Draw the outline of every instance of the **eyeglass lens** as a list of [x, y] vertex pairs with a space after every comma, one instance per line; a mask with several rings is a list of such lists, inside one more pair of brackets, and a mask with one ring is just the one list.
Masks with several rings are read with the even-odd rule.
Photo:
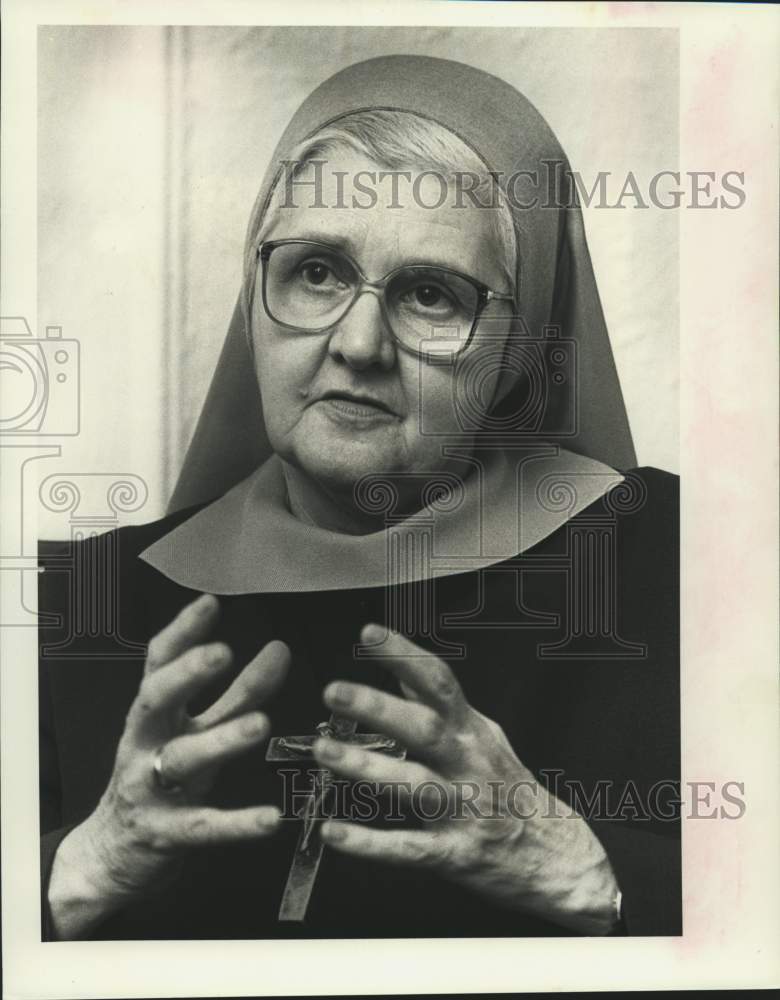
[[[338, 321], [358, 294], [362, 281], [353, 264], [341, 253], [314, 244], [291, 243], [275, 246], [267, 261], [265, 283], [266, 305], [271, 317], [281, 323], [304, 330], [322, 330]], [[470, 281], [442, 268], [416, 265], [401, 269], [392, 276], [384, 291], [386, 315], [396, 337], [411, 350], [450, 352], [464, 346], [468, 340], [479, 306], [479, 291]]]

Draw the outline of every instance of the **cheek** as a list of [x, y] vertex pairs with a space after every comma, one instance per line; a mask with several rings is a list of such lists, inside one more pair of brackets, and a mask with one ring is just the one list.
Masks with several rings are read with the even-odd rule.
[[439, 445], [441, 436], [460, 433], [461, 428], [454, 402], [453, 380], [454, 370], [451, 366], [438, 366], [414, 359], [408, 369], [403, 372], [403, 382], [408, 409], [406, 427], [408, 436], [417, 441], [418, 446], [428, 450]]
[[440, 451], [443, 436], [461, 435], [471, 439], [492, 406], [501, 373], [501, 353], [492, 352], [471, 355], [466, 363], [458, 367], [430, 365], [424, 362], [425, 368], [415, 371], [413, 378], [405, 378], [406, 393], [409, 404], [409, 435], [416, 440], [416, 449], [427, 454]]
[[254, 336], [255, 368], [261, 395], [266, 428], [273, 445], [275, 436], [283, 435], [295, 426], [304, 407], [306, 390], [318, 363], [316, 345], [305, 338], [286, 338], [271, 330], [261, 328]]
[[472, 432], [483, 426], [494, 405], [496, 393], [504, 368], [504, 354], [503, 343], [473, 352], [458, 369], [453, 394], [455, 396], [459, 422], [462, 427]]

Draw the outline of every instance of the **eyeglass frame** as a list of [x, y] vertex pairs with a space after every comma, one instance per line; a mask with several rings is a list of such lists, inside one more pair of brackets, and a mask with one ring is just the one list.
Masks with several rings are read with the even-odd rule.
[[[287, 329], [316, 334], [325, 332], [344, 319], [360, 296], [367, 290], [383, 293], [377, 296], [386, 324], [394, 340], [403, 351], [424, 359], [429, 352], [417, 350], [407, 345], [398, 337], [388, 316], [384, 292], [391, 279], [403, 271], [417, 269], [429, 271], [435, 269], [451, 274], [465, 281], [476, 289], [478, 297], [477, 307], [468, 336], [462, 346], [450, 354], [454, 356], [461, 356], [470, 345], [476, 328], [485, 309], [491, 301], [514, 301], [514, 294], [500, 293], [474, 278], [452, 268], [436, 264], [420, 262], [398, 266], [376, 282], [368, 279], [351, 255], [332, 245], [319, 241], [294, 238], [264, 241], [256, 249], [256, 254], [262, 263], [262, 299], [265, 312], [273, 322]], [[286, 323], [276, 318], [270, 310], [267, 299], [268, 262], [273, 251], [283, 245], [307, 245], [318, 247], [341, 256], [353, 267], [360, 280], [355, 293], [343, 313], [326, 325], [313, 329]]]

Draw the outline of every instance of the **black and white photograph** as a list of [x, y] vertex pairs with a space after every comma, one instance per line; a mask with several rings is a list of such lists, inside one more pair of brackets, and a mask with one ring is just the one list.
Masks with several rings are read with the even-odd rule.
[[[4, 154], [2, 351], [3, 645], [24, 666], [11, 681], [4, 648], [3, 816], [4, 924], [30, 951], [7, 996], [315, 995], [777, 985], [777, 835], [776, 302], [777, 151], [759, 125], [777, 114], [778, 69], [755, 104], [751, 146], [733, 131], [751, 80], [746, 44], [768, 65], [779, 22], [769, 7], [735, 18], [734, 5], [594, 5], [405, 3], [384, 18], [358, 5], [98, 4], [91, 15], [43, 4], [35, 16], [7, 0], [6, 15], [34, 64], [3, 60], [33, 88], [23, 113], [4, 87]], [[26, 224], [18, 265], [6, 260], [9, 239]], [[710, 53], [690, 69], [692, 36]]]

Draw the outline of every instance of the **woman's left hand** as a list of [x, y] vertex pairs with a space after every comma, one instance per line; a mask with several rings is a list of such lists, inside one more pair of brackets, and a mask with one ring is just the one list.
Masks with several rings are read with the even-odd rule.
[[397, 738], [415, 759], [402, 760], [323, 737], [315, 744], [315, 755], [322, 766], [339, 775], [380, 785], [387, 783], [402, 789], [425, 821], [423, 830], [381, 829], [341, 820], [328, 820], [321, 831], [325, 843], [349, 854], [428, 868], [510, 908], [522, 910], [585, 934], [607, 934], [615, 927], [617, 883], [605, 851], [585, 820], [543, 788], [518, 758], [500, 726], [469, 705], [451, 669], [441, 660], [396, 633], [371, 625], [363, 630], [361, 641], [370, 646], [385, 637], [375, 653], [399, 680], [406, 699], [363, 685], [339, 681], [326, 687], [324, 701], [331, 710], [358, 722], [362, 727]]

